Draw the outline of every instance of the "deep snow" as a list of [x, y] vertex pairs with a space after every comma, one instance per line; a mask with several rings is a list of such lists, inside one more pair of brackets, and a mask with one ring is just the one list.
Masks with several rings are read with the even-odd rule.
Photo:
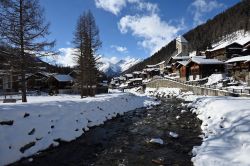
[[195, 156], [192, 160], [194, 165], [201, 166], [228, 165], [236, 165], [245, 166], [250, 165], [249, 155], [250, 153], [250, 98], [220, 97], [204, 97], [197, 100], [191, 105], [196, 108], [192, 111], [198, 114], [198, 118], [202, 120], [203, 122], [201, 127], [204, 133], [202, 145], [198, 147], [194, 147], [193, 152]]
[[[192, 112], [196, 113], [198, 118], [203, 121], [202, 122], [201, 128], [203, 132], [203, 142], [201, 146], [194, 147], [192, 152], [193, 152], [194, 157], [191, 159], [195, 166], [229, 166], [249, 166], [250, 164], [249, 156], [250, 152], [250, 98], [236, 97], [230, 97], [224, 96], [220, 97], [210, 96], [199, 96], [195, 95], [191, 92], [182, 92], [175, 88], [161, 88], [157, 89], [153, 88], [148, 88], [145, 92], [149, 95], [166, 97], [171, 96], [177, 96], [177, 98], [183, 99], [186, 101], [193, 102], [188, 105]], [[176, 117], [178, 120], [179, 116]], [[186, 110], [181, 111], [185, 112]]]
[[[152, 98], [144, 96], [138, 96], [127, 93], [115, 93], [111, 94], [99, 95], [94, 98], [91, 97], [82, 99], [78, 96], [71, 96], [67, 95], [59, 96], [38, 96], [28, 97], [29, 103], [18, 103], [12, 104], [0, 103], [0, 122], [13, 121], [13, 125], [0, 125], [0, 165], [5, 165], [16, 161], [20, 159], [34, 154], [51, 146], [57, 146], [60, 144], [55, 140], [71, 141], [82, 135], [85, 131], [89, 130], [89, 127], [96, 126], [104, 123], [105, 121], [114, 117], [118, 114], [122, 114], [127, 111], [142, 107], [146, 107], [155, 104], [160, 104]], [[35, 144], [22, 153], [19, 149], [30, 143]]]

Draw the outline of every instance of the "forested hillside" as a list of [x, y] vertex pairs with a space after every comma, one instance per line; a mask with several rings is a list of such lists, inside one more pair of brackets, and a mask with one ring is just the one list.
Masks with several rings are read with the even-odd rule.
[[[214, 18], [209, 20], [205, 23], [196, 27], [183, 35], [189, 42], [190, 51], [199, 50], [204, 50], [208, 47], [211, 47], [211, 44], [220, 41], [224, 37], [229, 34], [230, 34], [239, 30], [250, 31], [250, 0], [242, 0], [241, 2], [214, 17]], [[175, 40], [173, 40], [150, 57], [141, 62], [124, 72], [124, 73], [128, 73], [137, 70], [142, 70], [146, 65], [151, 64], [155, 64], [161, 61], [168, 59], [172, 55], [175, 50]]]

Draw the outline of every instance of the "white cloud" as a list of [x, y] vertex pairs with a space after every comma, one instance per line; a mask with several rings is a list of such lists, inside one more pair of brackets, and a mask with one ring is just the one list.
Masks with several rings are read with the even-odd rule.
[[190, 9], [194, 16], [194, 25], [198, 25], [203, 23], [204, 22], [203, 17], [204, 14], [210, 12], [215, 9], [217, 9], [225, 6], [223, 5], [225, 4], [217, 2], [217, 0], [194, 0], [192, 4], [191, 4], [189, 9]]
[[158, 14], [154, 13], [153, 13], [149, 15], [142, 15], [144, 16], [139, 15], [131, 16], [129, 15], [122, 17], [118, 24], [119, 30], [123, 33], [127, 33], [131, 30], [132, 35], [140, 38], [142, 40], [137, 43], [139, 44], [145, 48], [150, 50], [151, 54], [152, 54], [157, 51], [163, 46], [165, 45], [177, 36], [178, 32], [184, 28], [184, 24], [183, 20], [178, 26], [171, 25], [161, 19]]
[[61, 54], [57, 56], [55, 60], [56, 64], [58, 64], [64, 66], [69, 66], [73, 67], [76, 64], [74, 58], [75, 57], [74, 54], [75, 50], [74, 52], [74, 48], [60, 48], [59, 50]]
[[[121, 33], [127, 33], [131, 32], [133, 36], [139, 38], [138, 44], [144, 48], [150, 51], [151, 54], [159, 50], [163, 46], [169, 42], [176, 37], [179, 32], [185, 28], [183, 19], [178, 25], [173, 25], [165, 21], [161, 20], [161, 19], [158, 13], [160, 11], [157, 3], [151, 3], [144, 0], [95, 0], [97, 8], [102, 8], [107, 11], [111, 12], [116, 15], [125, 7], [129, 4], [129, 7], [132, 7], [132, 9], [136, 9], [135, 12], [141, 12], [144, 14], [127, 15], [122, 17], [118, 23], [118, 27]], [[122, 48], [116, 49], [116, 50], [121, 52], [126, 51]]]
[[95, 0], [95, 4], [97, 8], [101, 8], [112, 13], [116, 15], [118, 15], [122, 9], [122, 8], [126, 6], [126, 0]]
[[111, 48], [115, 48], [116, 50], [116, 51], [124, 53], [127, 52], [127, 48], [122, 46], [112, 45], [111, 44]]
[[144, 10], [148, 11], [152, 13], [154, 13], [158, 11], [159, 11], [158, 5], [153, 3], [145, 2], [144, 2], [140, 0], [127, 0], [131, 3], [135, 3], [138, 10]]
[[136, 9], [140, 10], [144, 10], [149, 11], [152, 13], [153, 13], [159, 10], [158, 5], [153, 3], [145, 2], [142, 0], [95, 0], [95, 4], [97, 8], [101, 8], [116, 15], [118, 15], [124, 7], [126, 7], [127, 4], [132, 4], [134, 5]]

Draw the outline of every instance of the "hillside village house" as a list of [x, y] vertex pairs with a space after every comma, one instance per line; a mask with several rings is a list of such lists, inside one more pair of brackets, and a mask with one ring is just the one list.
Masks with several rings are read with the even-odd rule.
[[132, 73], [133, 77], [134, 78], [140, 78], [142, 73], [141, 71], [135, 71]]
[[224, 62], [220, 61], [216, 59], [207, 59], [194, 57], [190, 59], [186, 65], [186, 79], [189, 81], [202, 79], [216, 73], [220, 73], [224, 72]]
[[73, 79], [70, 75], [62, 74], [53, 74], [55, 75], [51, 75], [48, 79], [48, 82], [49, 88], [55, 90], [57, 94], [58, 93], [63, 93], [63, 89], [71, 89], [72, 86], [74, 81], [74, 77]]
[[30, 90], [44, 90], [48, 89], [48, 83], [47, 81], [49, 77], [53, 75], [52, 73], [44, 72], [38, 72], [36, 73], [31, 75], [26, 78], [27, 84], [27, 89]]
[[222, 44], [212, 49], [206, 51], [205, 53], [207, 58], [212, 59], [219, 59], [217, 60], [225, 61], [229, 59], [237, 56], [241, 56], [242, 54], [242, 50], [243, 46], [240, 44], [236, 42], [230, 44], [226, 43]]
[[159, 75], [160, 75], [160, 70], [158, 65], [147, 65], [145, 69], [143, 69], [143, 72], [146, 73], [147, 77], [147, 79], [153, 78], [154, 76]]
[[237, 79], [238, 80], [240, 80], [248, 82], [250, 78], [249, 79], [250, 65], [250, 55], [247, 56], [235, 57], [226, 61], [225, 63], [227, 64], [227, 69], [230, 75]]
[[176, 71], [180, 78], [180, 80], [185, 81], [187, 81], [188, 75], [187, 69], [187, 65], [189, 61], [177, 61], [176, 64]]

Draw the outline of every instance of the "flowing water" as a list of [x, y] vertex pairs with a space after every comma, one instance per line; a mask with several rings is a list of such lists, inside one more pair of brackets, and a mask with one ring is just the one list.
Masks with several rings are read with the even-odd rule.
[[[33, 160], [31, 163], [30, 158], [26, 158], [12, 165], [17, 165], [60, 166], [81, 166], [133, 166], [176, 165], [182, 165], [187, 166], [192, 164], [191, 159], [193, 146], [201, 145], [201, 138], [198, 136], [201, 134], [200, 125], [201, 122], [189, 111], [182, 105], [180, 100], [174, 99], [162, 99], [161, 105], [153, 107], [152, 109], [138, 109], [128, 112], [123, 115], [106, 122], [105, 124], [97, 127], [94, 127], [76, 140], [68, 143], [62, 141], [59, 147], [51, 148], [42, 152], [38, 155], [32, 156]], [[160, 138], [165, 143], [161, 144], [148, 143], [153, 138]], [[168, 132], [173, 132], [178, 134], [177, 138], [170, 136]]]

